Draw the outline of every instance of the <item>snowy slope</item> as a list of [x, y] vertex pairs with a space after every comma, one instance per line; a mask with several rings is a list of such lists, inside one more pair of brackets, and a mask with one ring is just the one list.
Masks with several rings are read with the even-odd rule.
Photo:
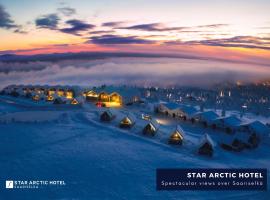
[[[164, 139], [176, 122], [171, 121], [171, 124], [161, 126], [160, 135], [154, 138], [145, 137], [141, 135], [139, 113], [134, 113], [137, 117], [137, 126], [129, 130], [122, 130], [118, 128], [118, 118], [109, 124], [99, 122], [97, 109], [86, 104], [83, 111], [76, 110], [66, 111], [63, 118], [58, 111], [39, 111], [49, 118], [53, 116], [55, 120], [42, 120], [38, 123], [33, 123], [29, 118], [28, 123], [0, 123], [0, 178], [1, 183], [9, 179], [19, 179], [24, 180], [35, 179], [57, 179], [64, 180], [67, 185], [61, 188], [47, 188], [35, 190], [28, 189], [24, 190], [0, 190], [0, 199], [22, 199], [22, 194], [24, 199], [62, 199], [181, 199], [216, 199], [217, 195], [221, 199], [268, 199], [270, 192], [243, 191], [211, 192], [189, 191], [157, 192], [155, 188], [155, 178], [156, 168], [200, 167], [204, 168], [225, 167], [253, 167], [270, 168], [270, 147], [264, 145], [255, 150], [238, 153], [225, 152], [217, 148], [217, 155], [210, 159], [198, 156], [194, 153], [192, 148], [200, 137], [202, 133], [202, 129], [187, 123], [180, 124], [189, 136], [188, 143], [182, 147], [174, 148], [167, 145]], [[2, 117], [14, 111], [12, 107], [0, 103], [2, 109], [5, 108], [5, 113]], [[118, 110], [118, 115], [125, 114], [125, 111]], [[209, 134], [214, 137], [216, 133], [209, 130]], [[30, 116], [37, 112], [28, 113]]]

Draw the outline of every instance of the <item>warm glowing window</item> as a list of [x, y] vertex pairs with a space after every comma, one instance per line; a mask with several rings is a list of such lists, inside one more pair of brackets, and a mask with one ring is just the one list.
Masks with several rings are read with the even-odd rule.
[[120, 122], [123, 124], [132, 124], [131, 120], [127, 117], [126, 117]]
[[67, 91], [66, 94], [66, 98], [68, 99], [72, 99], [73, 97], [73, 92], [71, 91]]
[[177, 131], [176, 131], [172, 134], [171, 138], [175, 140], [180, 140], [181, 139], [182, 141], [183, 138], [181, 134]]
[[52, 101], [54, 99], [52, 95], [48, 95], [47, 98], [48, 101]]
[[114, 93], [110, 95], [110, 101], [112, 102], [116, 102], [121, 103], [122, 101], [122, 99], [120, 95], [116, 93]]
[[40, 99], [39, 96], [40, 95], [34, 95], [33, 98], [33, 100], [38, 101]]
[[99, 97], [100, 101], [105, 102], [109, 102], [110, 98], [108, 94], [104, 93], [100, 93]]
[[88, 91], [86, 94], [86, 96], [91, 97], [97, 97], [98, 96], [96, 92], [92, 91]]
[[78, 102], [76, 99], [73, 99], [71, 102], [71, 104], [75, 105], [79, 103]]
[[64, 90], [58, 90], [57, 93], [58, 96], [64, 96]]

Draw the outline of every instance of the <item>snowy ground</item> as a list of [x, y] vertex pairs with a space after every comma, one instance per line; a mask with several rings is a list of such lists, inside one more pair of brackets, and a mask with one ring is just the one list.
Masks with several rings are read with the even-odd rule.
[[[180, 168], [184, 167], [217, 168], [266, 168], [270, 169], [270, 146], [262, 145], [254, 150], [247, 150], [240, 153], [226, 152], [217, 147], [215, 156], [211, 158], [200, 157], [194, 153], [196, 142], [206, 130], [214, 139], [220, 133], [187, 123], [181, 122], [182, 127], [187, 133], [187, 142], [181, 147], [171, 147], [166, 144], [166, 139], [172, 129], [180, 121], [168, 120], [161, 116], [157, 116], [165, 125], [161, 126], [159, 135], [154, 138], [145, 137], [141, 135], [141, 121], [138, 119], [135, 127], [130, 130], [122, 130], [117, 127], [119, 119], [126, 111], [118, 111], [118, 118], [109, 124], [100, 123], [98, 119], [98, 111], [92, 105], [86, 105], [82, 108], [72, 109], [66, 109], [52, 105], [45, 108], [28, 104], [23, 104], [11, 99], [0, 99], [0, 119], [13, 118], [9, 121], [0, 122], [0, 178], [1, 184], [0, 199], [43, 199], [88, 199], [218, 199], [265, 199], [270, 199], [270, 185], [267, 192], [249, 191], [206, 192], [194, 191], [176, 191], [172, 192], [162, 191], [156, 191], [155, 180], [156, 168]], [[8, 190], [4, 188], [5, 180], [64, 180], [67, 185], [59, 188], [55, 187], [39, 189]], [[137, 108], [132, 111], [139, 119], [140, 113]], [[23, 116], [27, 116], [25, 121], [21, 120]], [[268, 179], [270, 176], [268, 171]]]

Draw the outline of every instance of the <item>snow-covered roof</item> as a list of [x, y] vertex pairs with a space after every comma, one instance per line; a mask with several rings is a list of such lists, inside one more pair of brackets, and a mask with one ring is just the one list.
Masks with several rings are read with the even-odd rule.
[[241, 125], [242, 123], [242, 121], [238, 118], [237, 117], [232, 115], [233, 116], [230, 116], [218, 118], [215, 120], [221, 121], [225, 124], [224, 125], [231, 127], [236, 127]]
[[261, 134], [265, 135], [270, 133], [270, 128], [269, 130], [268, 126], [257, 120], [252, 122], [251, 122], [244, 125], [245, 126], [247, 126], [255, 132], [259, 134]]
[[201, 137], [201, 138], [199, 142], [199, 146], [201, 146], [206, 143], [209, 143], [213, 148], [215, 145], [215, 144], [211, 137], [206, 133]]
[[195, 107], [186, 105], [180, 105], [179, 110], [180, 110], [185, 113], [189, 115], [190, 116], [196, 114], [198, 111]]
[[148, 122], [150, 123], [156, 128], [154, 129], [158, 129], [160, 125], [157, 121], [158, 120], [153, 119], [150, 121]]
[[78, 97], [74, 98], [75, 99], [80, 103], [83, 103], [85, 100], [83, 96], [76, 96]]
[[169, 110], [173, 110], [178, 109], [180, 105], [176, 103], [172, 102], [168, 102], [166, 103], [161, 103], [161, 105], [162, 105], [169, 109]]
[[141, 97], [140, 90], [138, 88], [134, 87], [118, 86], [120, 87], [112, 86], [107, 86], [103, 88], [102, 87], [94, 89], [92, 90], [95, 91], [97, 93], [101, 93], [103, 92], [109, 94], [109, 95], [113, 93], [117, 93], [125, 99], [131, 98], [135, 96]]
[[94, 89], [95, 92], [100, 93], [104, 92], [110, 94], [114, 92], [117, 92], [117, 88], [113, 86], [106, 86], [104, 87], [99, 87]]
[[106, 110], [101, 113], [101, 115], [105, 113], [106, 113], [111, 117], [116, 115], [116, 114], [113, 110], [109, 109]]
[[179, 132], [182, 136], [185, 136], [185, 132], [180, 125], [177, 125], [175, 129], [174, 129], [172, 133], [176, 132], [175, 131]]
[[212, 111], [206, 111], [204, 112], [200, 112], [195, 115], [198, 116], [199, 116], [203, 119], [209, 121], [217, 119], [219, 116], [216, 112]]
[[137, 122], [136, 121], [136, 117], [131, 113], [128, 113], [127, 115], [123, 117], [121, 121], [125, 119], [126, 117], [133, 123]]

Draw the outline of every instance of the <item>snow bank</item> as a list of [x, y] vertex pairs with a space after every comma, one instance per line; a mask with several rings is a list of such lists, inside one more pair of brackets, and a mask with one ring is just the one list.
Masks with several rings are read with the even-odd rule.
[[66, 113], [57, 111], [27, 111], [25, 112], [20, 112], [10, 113], [4, 114], [0, 116], [0, 123], [23, 122], [45, 122], [54, 121], [60, 119], [61, 119], [67, 115]]

